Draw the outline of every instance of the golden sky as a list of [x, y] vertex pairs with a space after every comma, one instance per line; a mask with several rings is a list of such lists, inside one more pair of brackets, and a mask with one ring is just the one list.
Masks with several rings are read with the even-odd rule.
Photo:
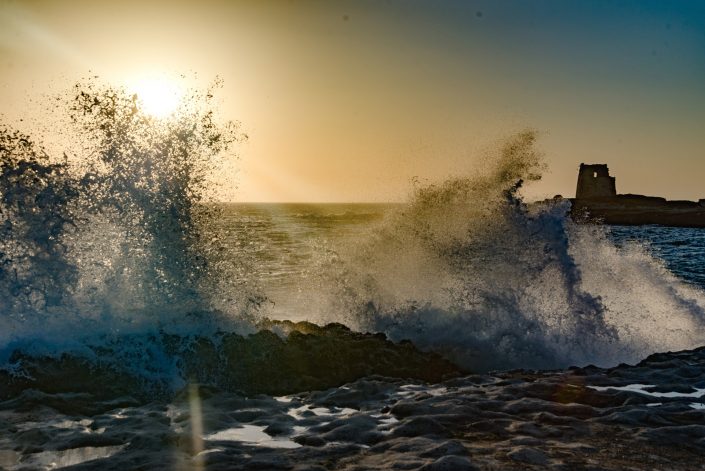
[[125, 84], [147, 75], [186, 76], [189, 84], [205, 86], [219, 76], [224, 82], [220, 95], [223, 116], [240, 121], [250, 140], [239, 148], [236, 200], [245, 201], [397, 201], [405, 198], [411, 177], [432, 180], [470, 172], [501, 137], [526, 128], [538, 129], [550, 172], [527, 191], [529, 197], [573, 196], [578, 163], [607, 163], [617, 179], [617, 191], [692, 199], [705, 198], [705, 8], [700, 2], [604, 1], [478, 1], [472, 2], [196, 1], [0, 1], [0, 116], [8, 121], [42, 113], [48, 102], [42, 97], [63, 92], [80, 79], [96, 74], [110, 83]]

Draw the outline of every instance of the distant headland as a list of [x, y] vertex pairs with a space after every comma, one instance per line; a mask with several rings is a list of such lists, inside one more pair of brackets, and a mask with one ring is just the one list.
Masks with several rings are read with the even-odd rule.
[[665, 198], [632, 194], [616, 194], [616, 177], [610, 176], [608, 166], [604, 164], [587, 164], [581, 163], [579, 171], [575, 198], [570, 199], [572, 204], [571, 215], [575, 220], [597, 220], [607, 224], [624, 225], [634, 225], [655, 224], [667, 226], [688, 227], [705, 227], [705, 199], [701, 199], [697, 202], [680, 200], [670, 201]]

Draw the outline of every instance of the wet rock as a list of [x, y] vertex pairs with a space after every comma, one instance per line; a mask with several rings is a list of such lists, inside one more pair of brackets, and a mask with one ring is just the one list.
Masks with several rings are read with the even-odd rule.
[[509, 458], [515, 461], [521, 462], [534, 465], [546, 465], [549, 460], [546, 454], [539, 450], [534, 448], [524, 447], [519, 447], [506, 454]]
[[293, 441], [301, 445], [305, 446], [316, 447], [320, 447], [324, 446], [328, 442], [320, 436], [316, 435], [300, 435], [293, 438]]
[[391, 409], [390, 413], [396, 417], [401, 419], [402, 418], [418, 415], [431, 415], [435, 410], [435, 406], [425, 402], [419, 403], [417, 402], [403, 401], [394, 405]]
[[357, 424], [346, 424], [340, 426], [322, 436], [327, 442], [337, 441], [362, 443], [368, 445], [376, 443], [381, 439], [382, 435], [365, 427], [361, 427]]
[[445, 456], [420, 468], [420, 471], [477, 471], [480, 469], [467, 458], [458, 456]]
[[463, 456], [468, 454], [467, 450], [459, 441], [453, 440], [449, 440], [433, 447], [419, 454], [420, 457], [426, 457], [437, 458], [445, 456], [454, 455]]
[[666, 444], [686, 446], [690, 445], [697, 446], [702, 446], [702, 442], [705, 437], [705, 425], [698, 425], [692, 424], [692, 425], [661, 427], [645, 430], [639, 433], [639, 436], [643, 438], [659, 444]]
[[246, 470], [288, 470], [294, 467], [293, 466], [287, 457], [281, 455], [269, 454], [271, 455], [257, 456], [250, 460], [246, 465]]
[[287, 435], [292, 432], [292, 424], [289, 422], [280, 421], [269, 424], [264, 430], [264, 432], [271, 436]]
[[445, 435], [448, 431], [443, 425], [432, 419], [425, 417], [417, 417], [406, 422], [395, 428], [392, 435], [399, 436], [410, 437], [432, 435]]
[[[136, 395], [142, 402], [174, 397], [171, 380], [157, 376], [150, 383], [126, 367], [120, 352], [142, 349], [145, 343], [163, 355], [173, 358], [183, 378], [217, 390], [255, 394], [281, 395], [302, 391], [323, 390], [374, 375], [436, 382], [459, 376], [463, 371], [437, 354], [422, 352], [409, 342], [393, 343], [381, 335], [355, 332], [339, 324], [330, 324], [323, 327], [304, 322], [266, 321], [259, 332], [246, 336], [233, 333], [221, 333], [212, 337], [183, 337], [166, 333], [150, 334], [143, 338], [119, 337], [98, 346], [86, 345], [87, 354], [64, 354], [59, 358], [28, 355], [18, 351], [11, 353], [11, 361], [22, 374], [13, 374], [0, 370], [0, 400], [10, 399], [32, 389], [52, 395], [80, 391], [90, 398], [108, 399], [129, 395]], [[66, 404], [72, 407], [80, 407], [82, 402], [78, 397]], [[359, 396], [349, 399], [349, 403], [364, 399], [364, 392], [355, 391]], [[269, 329], [283, 330], [289, 334], [284, 339]]]
[[[594, 369], [590, 375], [580, 377], [573, 372], [500, 372], [437, 384], [369, 377], [333, 389], [301, 393], [283, 398], [208, 390], [201, 391], [201, 419], [206, 435], [249, 425], [252, 435], [241, 433], [224, 434], [217, 440], [205, 439], [202, 453], [203, 470], [294, 469], [298, 471], [395, 469], [399, 470], [444, 469], [491, 469], [620, 470], [663, 469], [682, 471], [701, 469], [705, 450], [705, 411], [699, 409], [693, 397], [652, 398], [640, 392], [611, 390], [597, 391], [589, 387], [595, 383], [619, 387], [637, 384], [674, 385], [687, 370], [660, 368], [665, 363], [676, 365], [686, 362], [705, 373], [705, 354], [692, 352], [661, 355], [653, 361], [658, 368], [625, 366], [609, 370]], [[89, 395], [51, 394], [25, 391], [20, 397], [0, 403], [0, 449], [13, 449], [2, 457], [11, 469], [21, 459], [27, 469], [39, 468], [40, 453], [68, 449], [93, 457], [97, 447], [129, 442], [128, 446], [109, 457], [73, 465], [71, 469], [190, 469], [196, 450], [192, 437], [195, 415], [187, 392], [168, 402], [156, 400], [147, 404], [99, 400]], [[696, 384], [689, 377], [681, 384]], [[536, 397], [552, 391], [556, 396]], [[653, 403], [642, 404], [643, 396]], [[379, 414], [387, 406], [389, 414]]]

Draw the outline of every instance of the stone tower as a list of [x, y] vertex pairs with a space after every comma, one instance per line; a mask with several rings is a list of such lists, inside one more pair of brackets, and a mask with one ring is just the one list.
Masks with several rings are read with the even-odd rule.
[[588, 164], [580, 163], [576, 194], [576, 199], [611, 198], [616, 196], [616, 188], [615, 177], [610, 176], [607, 164]]

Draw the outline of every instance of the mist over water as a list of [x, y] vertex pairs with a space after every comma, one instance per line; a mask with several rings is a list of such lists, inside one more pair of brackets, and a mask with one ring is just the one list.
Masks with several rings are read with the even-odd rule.
[[[278, 226], [259, 212], [219, 205], [210, 198], [211, 174], [218, 171], [222, 156], [242, 137], [234, 123], [220, 124], [209, 107], [210, 93], [195, 96], [173, 118], [158, 120], [141, 112], [134, 98], [116, 90], [87, 84], [78, 87], [67, 104], [74, 129], [64, 131], [81, 143], [82, 155], [59, 158], [47, 155], [33, 139], [7, 127], [0, 129], [0, 210], [2, 237], [0, 244], [0, 357], [4, 370], [22, 376], [25, 356], [57, 358], [66, 352], [176, 388], [184, 384], [184, 355], [199, 356], [204, 344], [216, 351], [191, 370], [216, 371], [228, 333], [252, 334], [265, 317], [341, 323], [359, 332], [383, 332], [396, 341], [408, 339], [421, 349], [436, 352], [464, 368], [475, 371], [502, 368], [557, 368], [574, 364], [635, 362], [652, 352], [699, 347], [705, 338], [705, 297], [700, 289], [678, 279], [644, 246], [635, 242], [617, 248], [604, 227], [577, 225], [566, 217], [567, 203], [527, 205], [520, 196], [521, 186], [539, 178], [544, 168], [531, 131], [513, 136], [498, 148], [483, 171], [433, 184], [416, 184], [408, 203], [356, 212], [344, 209], [322, 214], [305, 207], [280, 209]], [[306, 226], [317, 230], [290, 231]]]

